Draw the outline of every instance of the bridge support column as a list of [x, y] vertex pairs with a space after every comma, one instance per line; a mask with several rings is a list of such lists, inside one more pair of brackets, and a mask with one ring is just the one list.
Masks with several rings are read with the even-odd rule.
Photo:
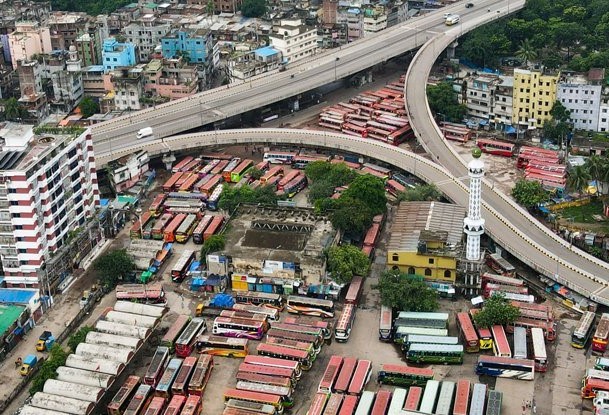
[[454, 42], [450, 44], [446, 50], [448, 60], [449, 59], [454, 59], [456, 55], [456, 53], [455, 52], [458, 45], [458, 41], [456, 39]]
[[176, 158], [172, 152], [165, 154], [162, 158], [162, 162], [164, 163], [167, 170], [170, 171], [171, 171], [173, 163], [176, 161]]

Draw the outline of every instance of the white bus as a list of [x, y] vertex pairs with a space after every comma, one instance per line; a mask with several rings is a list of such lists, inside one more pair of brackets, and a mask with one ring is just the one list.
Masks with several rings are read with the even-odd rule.
[[355, 415], [369, 415], [375, 398], [375, 393], [370, 391], [364, 391], [360, 399], [359, 403], [355, 412]]
[[298, 153], [292, 152], [282, 152], [278, 151], [276, 152], [268, 152], [264, 153], [264, 161], [267, 161], [272, 164], [291, 164]]
[[528, 354], [527, 353], [527, 335], [526, 328], [518, 326], [514, 328], [514, 349], [513, 358], [518, 359], [527, 359]]
[[425, 387], [422, 399], [419, 410], [420, 412], [429, 414], [433, 414], [433, 413], [440, 384], [440, 382], [436, 380], [428, 380]]
[[535, 327], [531, 329], [531, 333], [533, 349], [533, 358], [535, 362], [535, 372], [545, 372], [547, 369], [547, 355], [546, 351], [544, 334], [542, 328]]
[[452, 412], [452, 406], [453, 398], [455, 390], [455, 382], [449, 381], [442, 381], [440, 392], [438, 400], [434, 414], [441, 415], [450, 415]]
[[393, 392], [391, 401], [387, 415], [400, 415], [401, 411], [404, 406], [406, 398], [408, 393], [407, 389], [400, 388], [396, 388]]
[[292, 295], [288, 297], [287, 306], [287, 310], [289, 313], [302, 314], [312, 316], [316, 316], [324, 318], [334, 318], [334, 301], [321, 299], [302, 296], [296, 296]]

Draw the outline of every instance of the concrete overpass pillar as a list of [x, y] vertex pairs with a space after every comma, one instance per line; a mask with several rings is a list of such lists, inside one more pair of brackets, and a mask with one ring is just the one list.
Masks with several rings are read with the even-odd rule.
[[163, 163], [164, 163], [167, 170], [170, 171], [171, 171], [173, 163], [176, 161], [176, 158], [172, 152], [165, 154], [162, 158]]
[[448, 60], [449, 59], [454, 59], [456, 55], [456, 53], [455, 52], [458, 45], [458, 41], [456, 39], [454, 42], [449, 45], [446, 51]]

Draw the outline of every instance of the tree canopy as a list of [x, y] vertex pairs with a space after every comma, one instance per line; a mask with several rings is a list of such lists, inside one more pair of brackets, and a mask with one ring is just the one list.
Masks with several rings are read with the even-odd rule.
[[200, 257], [202, 262], [206, 262], [206, 256], [211, 253], [215, 252], [220, 251], [225, 247], [225, 235], [213, 235], [206, 240], [205, 240], [201, 249]]
[[466, 114], [467, 110], [466, 106], [458, 103], [457, 95], [453, 88], [452, 84], [448, 82], [442, 82], [436, 85], [429, 85], [427, 88], [427, 94], [429, 105], [432, 111], [437, 114], [442, 114], [443, 120], [455, 122], [460, 122]]
[[357, 176], [349, 185], [349, 186], [341, 195], [339, 199], [354, 200], [359, 200], [366, 206], [369, 208], [373, 215], [384, 213], [386, 210], [387, 199], [383, 181], [376, 177], [369, 174]]
[[246, 203], [250, 203], [266, 205], [276, 205], [278, 197], [271, 186], [264, 186], [253, 189], [248, 186], [243, 186], [238, 188], [225, 185], [219, 203], [219, 208], [225, 210], [231, 214], [239, 204]]
[[442, 198], [442, 194], [434, 184], [426, 184], [422, 185], [418, 185], [413, 189], [408, 188], [403, 192], [399, 193], [398, 200], [401, 201], [437, 201]]
[[86, 335], [95, 328], [87, 325], [82, 327], [77, 331], [72, 334], [68, 339], [67, 344], [73, 354], [74, 352], [75, 354], [77, 346], [81, 343], [84, 343], [86, 339]]
[[355, 274], [364, 276], [368, 273], [370, 266], [370, 262], [367, 256], [363, 253], [361, 249], [353, 245], [332, 246], [326, 251], [328, 270], [333, 281], [339, 284], [349, 283]]
[[412, 275], [402, 273], [397, 270], [385, 271], [380, 277], [379, 283], [376, 287], [380, 290], [381, 301], [383, 305], [404, 311], [429, 312], [437, 310], [439, 306], [436, 291], [426, 285], [422, 278]]
[[541, 183], [534, 181], [528, 181], [524, 179], [519, 179], [516, 183], [512, 190], [512, 195], [518, 204], [530, 209], [540, 203], [547, 201], [549, 198], [549, 194], [543, 187]]
[[266, 0], [244, 0], [241, 7], [241, 11], [244, 17], [262, 17], [266, 12], [267, 8], [267, 4]]
[[33, 377], [29, 391], [30, 395], [32, 395], [43, 390], [44, 383], [49, 379], [53, 379], [57, 377], [56, 370], [57, 368], [65, 365], [68, 354], [58, 343], [55, 343], [50, 350], [46, 360], [41, 365], [35, 376]]
[[485, 300], [483, 309], [474, 315], [475, 324], [479, 327], [487, 328], [495, 325], [504, 325], [512, 323], [519, 317], [520, 313], [519, 309], [511, 304], [503, 295], [493, 294], [492, 296]]
[[133, 2], [129, 0], [106, 0], [102, 1], [88, 0], [81, 0], [77, 1], [69, 0], [51, 0], [52, 10], [71, 11], [82, 11], [92, 16], [95, 16], [101, 14], [108, 14], [128, 4]]
[[94, 270], [98, 273], [99, 280], [101, 285], [111, 289], [115, 287], [121, 280], [126, 280], [136, 268], [133, 260], [129, 255], [125, 249], [115, 249], [101, 255], [94, 261], [93, 266]]
[[83, 117], [87, 118], [99, 112], [100, 108], [98, 102], [92, 98], [87, 96], [83, 98], [79, 105], [79, 107]]

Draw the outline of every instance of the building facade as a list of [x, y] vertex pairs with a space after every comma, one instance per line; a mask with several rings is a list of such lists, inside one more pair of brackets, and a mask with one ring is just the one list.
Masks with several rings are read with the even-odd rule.
[[143, 95], [144, 87], [144, 65], [139, 65], [135, 68], [118, 70], [111, 73], [110, 77], [114, 94], [114, 109], [119, 110], [139, 110], [144, 108], [140, 99]]
[[15, 30], [8, 35], [8, 41], [13, 68], [17, 68], [17, 62], [21, 60], [29, 60], [33, 55], [37, 54], [52, 53], [52, 48], [49, 28], [41, 26], [36, 22], [21, 22], [15, 24]]
[[95, 216], [95, 208], [99, 203], [99, 194], [92, 139], [89, 130], [79, 133], [34, 135], [32, 127], [7, 123], [0, 133], [5, 139], [2, 154], [0, 177], [0, 257], [7, 285], [34, 288], [41, 287], [43, 282], [40, 271], [43, 264], [71, 239], [70, 233], [85, 226], [86, 221]]
[[601, 99], [602, 85], [591, 85], [583, 74], [563, 74], [560, 79], [557, 89], [557, 100], [563, 104], [570, 112], [570, 119], [575, 129], [579, 130], [598, 131]]
[[131, 43], [120, 43], [114, 38], [109, 38], [104, 41], [103, 45], [102, 58], [104, 69], [107, 73], [108, 72], [120, 67], [129, 67], [135, 65], [136, 61], [135, 52], [135, 46]]
[[280, 21], [280, 25], [275, 29], [273, 33], [269, 35], [270, 45], [281, 52], [285, 63], [294, 62], [314, 55], [318, 52], [317, 37], [317, 28], [304, 25], [300, 19], [287, 19]]
[[188, 32], [180, 30], [172, 34], [165, 36], [161, 39], [162, 55], [164, 59], [172, 59], [180, 56], [190, 63], [198, 64], [206, 62], [209, 58], [210, 52], [213, 48], [213, 39], [211, 31], [205, 30], [197, 30], [192, 32]]
[[512, 122], [515, 125], [525, 126], [530, 129], [541, 128], [546, 120], [551, 119], [550, 111], [556, 101], [557, 87], [559, 76], [558, 74], [546, 74], [540, 70], [534, 70], [514, 69], [513, 103]]
[[128, 43], [135, 45], [136, 51], [137, 62], [149, 62], [150, 56], [160, 44], [163, 37], [170, 31], [171, 27], [169, 23], [165, 23], [159, 22], [155, 16], [151, 15], [145, 15], [137, 22], [132, 23], [123, 29]]
[[75, 45], [77, 49], [78, 55], [82, 62], [83, 66], [99, 65], [101, 62], [101, 42], [97, 31], [93, 34], [87, 33], [82, 34], [76, 38]]
[[466, 99], [467, 113], [469, 117], [473, 117], [479, 120], [490, 120], [491, 114], [493, 112], [495, 101], [495, 90], [500, 81], [499, 77], [495, 75], [480, 74], [468, 77], [466, 81], [467, 88], [466, 95]]
[[505, 130], [507, 126], [512, 126], [513, 86], [513, 77], [509, 76], [500, 76], [501, 83], [497, 84], [494, 92], [495, 96], [491, 119], [492, 119], [496, 129]]
[[178, 99], [195, 94], [198, 90], [199, 80], [196, 66], [187, 64], [180, 59], [172, 59], [156, 60], [149, 62], [144, 69], [144, 91], [156, 95], [172, 99]]
[[388, 16], [387, 11], [385, 7], [381, 5], [377, 5], [377, 6], [365, 9], [363, 17], [363, 25], [364, 35], [376, 33], [387, 28], [388, 22]]

